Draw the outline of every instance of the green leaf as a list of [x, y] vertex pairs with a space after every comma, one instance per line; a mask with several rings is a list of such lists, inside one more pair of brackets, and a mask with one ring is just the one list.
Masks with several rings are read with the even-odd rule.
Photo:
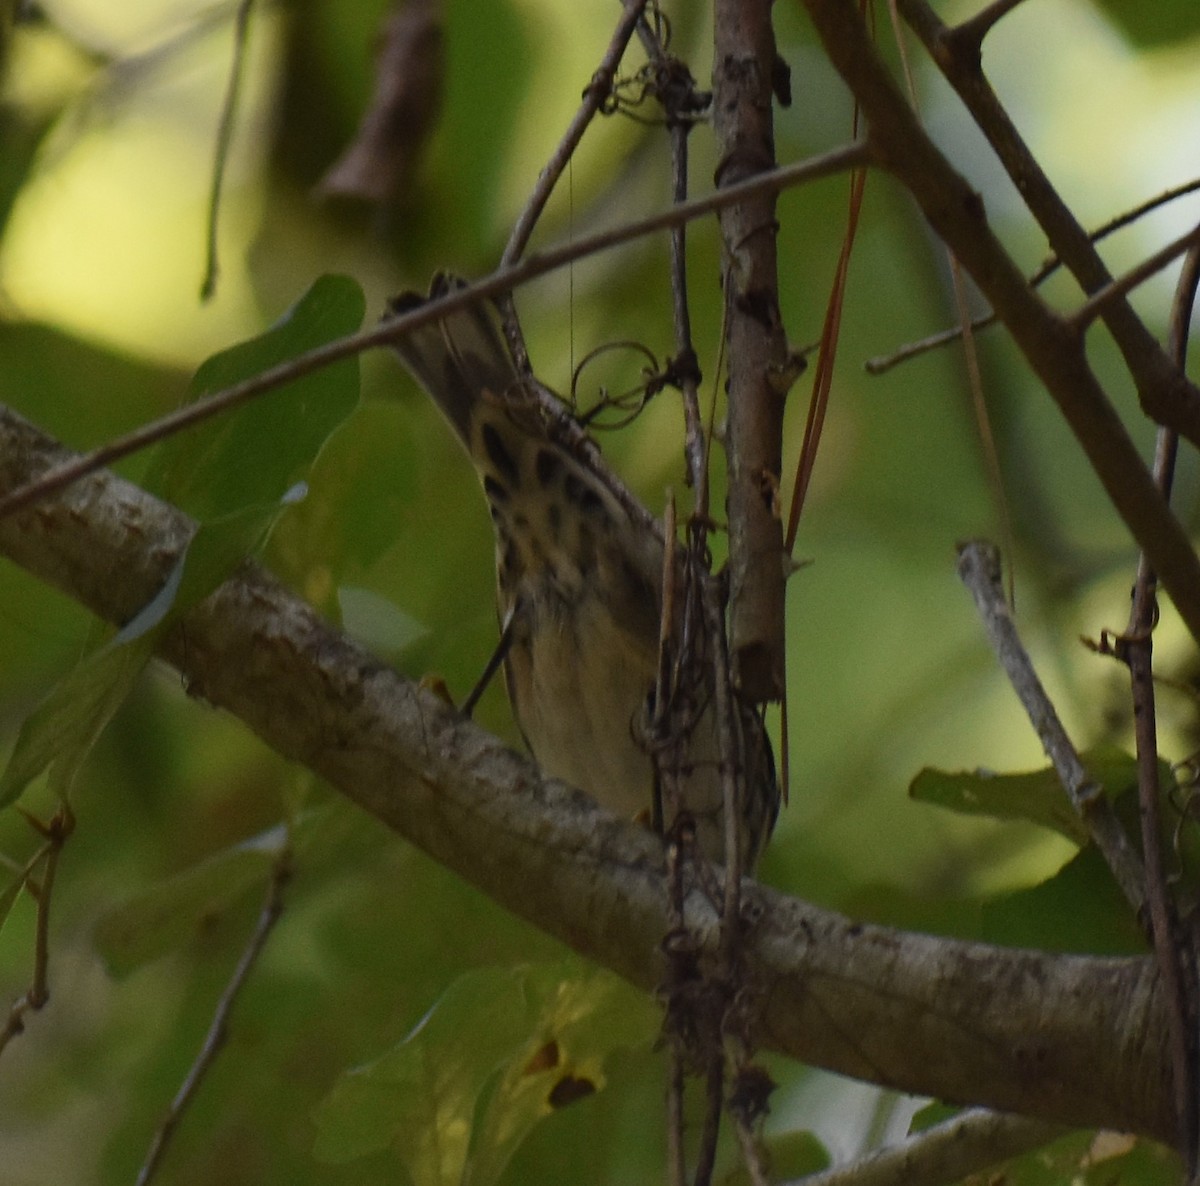
[[95, 932], [95, 944], [111, 974], [119, 978], [187, 943], [225, 913], [250, 889], [264, 884], [288, 839], [286, 828], [278, 827], [211, 855], [203, 861], [164, 880], [146, 886], [100, 920]]
[[1093, 0], [1100, 10], [1134, 46], [1145, 49], [1169, 46], [1200, 34], [1200, 6], [1193, 0]]
[[[297, 498], [297, 482], [336, 425], [351, 412], [358, 397], [358, 361], [351, 359], [289, 384], [285, 388], [165, 443], [153, 468], [151, 485], [201, 520], [200, 527], [161, 590], [112, 641], [82, 661], [23, 723], [14, 751], [0, 780], [0, 808], [13, 803], [32, 780], [54, 762], [53, 780], [64, 799], [83, 760], [132, 687], [135, 678], [150, 657], [160, 633], [179, 615], [213, 591], [245, 557], [259, 546], [284, 507]], [[229, 385], [327, 341], [354, 331], [361, 322], [365, 300], [357, 284], [345, 277], [321, 277], [281, 322], [262, 336], [212, 358], [201, 367], [192, 386], [194, 397]]]
[[603, 1089], [606, 1082], [603, 1070], [607, 1057], [616, 1049], [645, 1047], [655, 1040], [661, 1024], [659, 1010], [645, 997], [609, 973], [574, 963], [529, 969], [526, 987], [538, 1010], [535, 1036], [518, 1057], [509, 1063], [477, 1127], [465, 1182], [473, 1186], [488, 1186], [497, 1181], [515, 1151], [538, 1123], [568, 1104]]
[[81, 762], [133, 686], [134, 681], [153, 653], [153, 638], [147, 637], [129, 645], [115, 646], [108, 644], [89, 656], [63, 678], [23, 722], [12, 754], [0, 780], [0, 808], [12, 804], [32, 780], [54, 763], [56, 786], [68, 790]]
[[[926, 768], [915, 777], [909, 787], [909, 795], [916, 800], [944, 807], [962, 814], [987, 816], [1002, 820], [1025, 820], [1056, 831], [1081, 846], [1088, 842], [1088, 833], [1051, 766], [1036, 771], [1011, 774], [998, 774], [982, 770], [954, 772]], [[1104, 747], [1081, 755], [1090, 776], [1103, 787], [1107, 796], [1114, 801], [1125, 792], [1137, 786], [1136, 760], [1116, 748]], [[1168, 764], [1164, 763], [1161, 770], [1164, 788], [1173, 784]]]
[[212, 593], [244, 559], [260, 547], [273, 525], [286, 508], [303, 495], [303, 486], [293, 487], [279, 503], [246, 507], [215, 520], [200, 525], [160, 590], [116, 636], [114, 643], [127, 643], [152, 632], [155, 640], [171, 622]]
[[341, 586], [337, 593], [342, 628], [350, 636], [379, 655], [398, 655], [416, 642], [428, 636], [429, 630], [389, 599], [369, 589], [352, 586]]
[[405, 1040], [372, 1063], [344, 1074], [317, 1110], [316, 1156], [328, 1162], [344, 1162], [395, 1144], [415, 1186], [456, 1186], [463, 1179], [476, 1105], [487, 1082], [525, 1046], [535, 1015], [525, 992], [525, 970], [486, 968], [461, 975], [448, 989]]
[[[359, 395], [358, 361], [352, 357], [300, 378], [166, 441], [147, 479], [150, 488], [201, 521], [213, 520], [249, 506], [275, 503], [303, 477], [334, 428], [353, 410]], [[366, 303], [358, 284], [345, 276], [320, 277], [294, 307], [268, 332], [210, 358], [197, 371], [189, 395], [194, 400], [228, 387], [359, 329]]]
[[159, 592], [113, 639], [83, 659], [23, 722], [15, 748], [0, 780], [0, 809], [15, 801], [29, 783], [52, 764], [52, 782], [65, 800], [80, 766], [106, 726], [131, 691], [136, 678], [152, 656], [160, 636], [173, 620], [210, 594], [261, 541], [284, 507], [277, 504], [247, 508], [213, 522], [201, 525]]
[[1147, 951], [1144, 938], [1134, 915], [1097, 849], [1089, 845], [1067, 862], [1059, 872], [1041, 884], [993, 899], [982, 906], [982, 940], [1008, 946], [1100, 955], [1141, 954]]
[[[1167, 1186], [1180, 1180], [1181, 1166], [1177, 1155], [1161, 1145], [1124, 1134], [1082, 1130], [1070, 1133], [1043, 1147], [987, 1168], [987, 1180], [1001, 1182], [1007, 1186], [1091, 1186]], [[977, 1181], [974, 1175], [968, 1182]]]
[[344, 1075], [317, 1111], [317, 1157], [339, 1163], [394, 1145], [415, 1186], [487, 1186], [498, 1178], [509, 1158], [535, 1125], [558, 1108], [604, 1087], [603, 1060], [614, 1048], [646, 1044], [658, 1033], [658, 1013], [647, 999], [608, 974], [571, 961], [545, 966], [474, 970], [456, 980], [406, 1040], [374, 1062]]

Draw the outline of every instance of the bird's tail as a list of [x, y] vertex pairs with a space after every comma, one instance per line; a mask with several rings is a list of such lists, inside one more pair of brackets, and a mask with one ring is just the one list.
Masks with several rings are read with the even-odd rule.
[[[481, 398], [500, 404], [520, 384], [518, 373], [491, 310], [480, 304], [463, 308], [413, 331], [395, 344], [395, 349], [410, 372], [430, 394], [468, 449], [472, 446], [472, 423]], [[388, 313], [396, 317], [465, 287], [464, 280], [442, 272], [434, 277], [428, 298], [414, 292], [403, 293], [389, 301]]]

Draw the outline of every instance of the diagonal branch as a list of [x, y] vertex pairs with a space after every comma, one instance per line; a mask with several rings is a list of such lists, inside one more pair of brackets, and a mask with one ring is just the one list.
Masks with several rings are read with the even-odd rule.
[[803, 0], [828, 55], [853, 92], [869, 123], [869, 140], [875, 159], [909, 190], [933, 228], [972, 277], [1063, 414], [1117, 512], [1152, 563], [1194, 638], [1200, 640], [1200, 565], [1187, 534], [1169, 508], [1087, 360], [1083, 336], [1036, 296], [989, 226], [981, 199], [923, 131], [875, 48], [865, 24], [851, 0]]
[[[978, 38], [982, 31], [971, 22], [956, 28], [946, 28], [925, 0], [899, 0], [901, 11], [974, 118], [1047, 237], [1051, 247], [1069, 269], [1090, 298], [1113, 281], [1094, 244], [1055, 189], [1030, 150], [983, 73]], [[1133, 377], [1146, 415], [1173, 427], [1195, 444], [1200, 444], [1200, 395], [1124, 298], [1105, 302], [1099, 310]]]
[[[188, 615], [165, 643], [162, 656], [181, 670], [193, 694], [232, 713], [282, 755], [309, 766], [355, 803], [514, 912], [646, 990], [659, 984], [669, 913], [661, 844], [649, 831], [611, 816], [579, 792], [541, 776], [537, 768], [339, 633], [262, 569], [251, 564]], [[1164, 1010], [1153, 964], [1148, 958], [1105, 959], [1009, 950], [864, 925], [747, 881], [742, 888], [747, 917], [759, 919], [745, 940], [748, 983], [759, 986], [758, 1023], [763, 1044], [808, 1062], [901, 1089], [1082, 1126], [1107, 1126], [1169, 1139], [1174, 1126], [1167, 1076]], [[126, 621], [159, 589], [194, 528], [181, 513], [122, 480], [100, 472], [30, 511], [0, 523], [0, 552], [112, 622]], [[15, 414], [0, 408], [0, 491], [68, 460], [70, 454]], [[686, 921], [706, 960], [719, 958], [721, 927], [719, 908], [694, 887], [685, 900]]]

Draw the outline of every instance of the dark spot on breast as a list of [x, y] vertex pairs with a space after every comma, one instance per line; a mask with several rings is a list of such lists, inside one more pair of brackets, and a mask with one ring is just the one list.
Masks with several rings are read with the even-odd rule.
[[603, 500], [597, 491], [575, 473], [568, 473], [565, 480], [564, 489], [567, 498], [578, 506], [585, 515], [607, 518]]
[[558, 503], [553, 501], [548, 504], [546, 513], [549, 532], [552, 541], [556, 544], [561, 543], [562, 529], [562, 508]]
[[535, 463], [537, 480], [544, 487], [551, 485], [562, 471], [562, 461], [554, 452], [548, 449], [540, 449], [537, 454]]
[[516, 461], [506, 446], [495, 426], [489, 423], [484, 423], [481, 432], [484, 448], [489, 458], [500, 474], [514, 486], [519, 485], [519, 474]]
[[491, 503], [502, 503], [507, 501], [510, 496], [508, 488], [490, 475], [485, 475], [483, 481], [484, 492]]
[[512, 541], [506, 538], [502, 538], [498, 549], [500, 556], [500, 568], [502, 579], [502, 585], [510, 590], [515, 588], [523, 575], [523, 568], [521, 563], [519, 551]]
[[576, 545], [576, 560], [581, 578], [586, 581], [591, 578], [597, 567], [597, 550], [595, 538], [592, 532], [586, 524], [581, 523], [578, 530]]

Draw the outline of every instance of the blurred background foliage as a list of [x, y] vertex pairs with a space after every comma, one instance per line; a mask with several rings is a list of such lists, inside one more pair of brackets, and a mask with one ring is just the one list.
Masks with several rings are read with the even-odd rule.
[[[369, 96], [385, 0], [255, 5], [219, 228], [220, 276], [214, 300], [198, 301], [216, 129], [232, 57], [234, 6], [202, 0], [47, 0], [6, 13], [0, 133], [0, 361], [4, 400], [75, 448], [91, 446], [177, 405], [205, 356], [263, 331], [324, 272], [350, 274], [365, 289], [369, 321], [396, 290], [423, 287], [439, 266], [476, 276], [493, 267], [533, 180], [561, 134], [609, 37], [618, 7], [598, 0], [447, 0], [444, 105], [418, 168], [386, 210], [318, 195], [318, 184], [351, 139]], [[183, 1126], [159, 1179], [171, 1183], [395, 1183], [403, 1173], [394, 1148], [314, 1161], [318, 1110], [345, 1070], [381, 1057], [467, 970], [562, 960], [564, 953], [273, 755], [231, 720], [188, 698], [171, 671], [152, 667], [102, 737], [72, 792], [78, 827], [66, 848], [54, 897], [50, 1005], [0, 1059], [0, 1165], [10, 1186], [133, 1182], [153, 1130], [189, 1065], [256, 915], [269, 862], [244, 858], [245, 844], [301, 811], [307, 823], [283, 917], [236, 1011], [228, 1045]], [[802, 529], [789, 597], [790, 802], [760, 872], [767, 883], [860, 916], [973, 935], [1076, 851], [1051, 830], [954, 814], [906, 795], [922, 767], [1016, 771], [1041, 766], [1039, 748], [991, 658], [953, 565], [956, 540], [1001, 531], [958, 351], [943, 349], [871, 379], [861, 363], [954, 322], [946, 258], [902, 192], [873, 175], [851, 274], [832, 408]], [[308, 498], [283, 512], [265, 554], [278, 573], [413, 677], [436, 672], [462, 697], [494, 646], [490, 528], [472, 476], [443, 423], [388, 356], [362, 359], [363, 396], [311, 465]], [[988, 40], [986, 64], [1016, 119], [1079, 218], [1089, 227], [1197, 174], [1199, 11], [1193, 1], [1047, 0], [1008, 17]], [[1077, 641], [1124, 625], [1135, 554], [1056, 412], [999, 331], [979, 336], [985, 383], [1013, 527], [1019, 623], [1078, 745], [1127, 744], [1130, 725], [1121, 672]], [[530, 284], [517, 298], [535, 366], [547, 383], [566, 391], [574, 364], [600, 343], [633, 338], [664, 358], [672, 345], [664, 241], [649, 239]], [[549, 1116], [516, 1151], [504, 1181], [658, 1181], [662, 1159], [661, 1066], [644, 1041], [605, 1052], [605, 1090]], [[590, 131], [534, 240], [545, 245], [661, 208], [670, 179], [662, 129], [614, 116]], [[24, 716], [91, 645], [95, 624], [65, 598], [0, 562], [0, 740], [10, 745]], [[782, 308], [793, 343], [817, 339], [846, 213], [845, 177], [784, 194], [778, 213]], [[910, 1109], [885, 1094], [768, 1058], [779, 1084], [768, 1132], [812, 1127], [836, 1157], [904, 1128]], [[792, 68], [795, 105], [777, 114], [777, 156], [787, 162], [846, 141], [852, 116], [844, 90], [821, 56], [797, 3], [775, 4], [780, 51]], [[917, 75], [926, 122], [979, 189], [1014, 255], [1032, 272], [1046, 246], [946, 87], [920, 62]], [[683, 488], [679, 409], [668, 392], [603, 446], [652, 509]], [[692, 314], [707, 390], [714, 390], [721, 320], [718, 243], [712, 223], [699, 223], [689, 237]], [[1118, 271], [1197, 220], [1188, 201], [1164, 208], [1103, 246]], [[22, 897], [0, 933], [0, 982], [13, 1000], [29, 981], [35, 909]], [[709, 73], [707, 5], [672, 4], [673, 47], [703, 84]], [[1060, 883], [1058, 897], [1002, 913], [1004, 942], [1071, 942], [1036, 911], [1079, 907]], [[1163, 693], [1164, 756], [1181, 760], [1200, 746], [1191, 696]], [[1094, 361], [1141, 443], [1152, 439], [1113, 350], [1096, 331]], [[1194, 654], [1168, 611], [1159, 634], [1160, 669], [1193, 687]], [[583, 393], [636, 383], [640, 358], [618, 351], [585, 372]], [[37, 843], [21, 814], [0, 813], [0, 852], [19, 867]], [[1159, 278], [1134, 297], [1153, 330], [1164, 331], [1173, 278]], [[789, 410], [784, 470], [798, 455], [808, 379], [800, 379]], [[518, 743], [498, 686], [481, 703], [480, 722]], [[715, 161], [703, 126], [690, 137], [697, 191], [707, 190]], [[1197, 476], [1189, 455], [1179, 476], [1178, 512], [1195, 523]], [[35, 784], [22, 806], [45, 817], [53, 792]], [[1079, 297], [1061, 277], [1046, 292], [1064, 307]], [[1078, 944], [1121, 946], [1102, 925]], [[142, 456], [119, 467], [136, 481], [151, 463]], [[881, 11], [880, 40], [899, 60]], [[944, 3], [947, 21], [973, 6]]]

